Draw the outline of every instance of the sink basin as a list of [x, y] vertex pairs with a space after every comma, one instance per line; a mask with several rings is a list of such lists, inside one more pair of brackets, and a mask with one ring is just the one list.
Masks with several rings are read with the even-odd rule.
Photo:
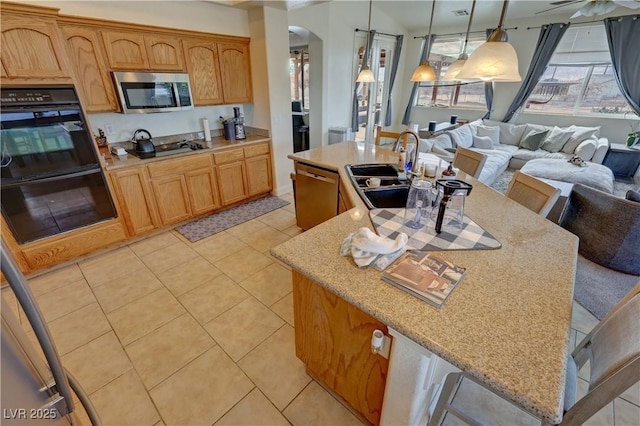
[[397, 178], [398, 174], [398, 170], [396, 166], [392, 164], [364, 164], [360, 165], [347, 165], [346, 167], [349, 172], [351, 176], [366, 177], [392, 177]]
[[[382, 177], [380, 178], [381, 182], [380, 186], [383, 187], [395, 186], [402, 185], [406, 185], [406, 181], [402, 181], [397, 178]], [[353, 177], [358, 187], [363, 188], [368, 188], [366, 181], [370, 178], [368, 177]]]
[[405, 208], [409, 190], [408, 184], [403, 186], [399, 186], [363, 189], [361, 193], [364, 200], [370, 208]]

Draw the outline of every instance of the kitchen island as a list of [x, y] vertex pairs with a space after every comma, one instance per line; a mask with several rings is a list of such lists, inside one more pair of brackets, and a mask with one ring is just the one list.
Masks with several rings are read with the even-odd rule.
[[[404, 340], [464, 371], [547, 422], [558, 423], [562, 417], [566, 361], [569, 353], [569, 337], [578, 239], [553, 223], [539, 216], [470, 177], [463, 178], [475, 186], [467, 201], [465, 213], [502, 243], [498, 250], [467, 250], [438, 252], [446, 259], [467, 269], [466, 275], [440, 309], [434, 307], [382, 281], [381, 273], [371, 268], [358, 269], [351, 258], [339, 256], [340, 245], [346, 236], [363, 226], [373, 229], [367, 210], [348, 180], [344, 164], [396, 162], [397, 154], [371, 144], [345, 142], [290, 155], [291, 159], [337, 171], [345, 185], [352, 209], [309, 230], [272, 250], [271, 254], [293, 268], [294, 284], [307, 279], [395, 331], [401, 338], [394, 338], [381, 421], [398, 420], [398, 416], [385, 416], [385, 411], [397, 411], [397, 383], [393, 374], [403, 374], [402, 365], [394, 366], [395, 346], [407, 346]], [[405, 393], [412, 397], [414, 391], [409, 388]]]

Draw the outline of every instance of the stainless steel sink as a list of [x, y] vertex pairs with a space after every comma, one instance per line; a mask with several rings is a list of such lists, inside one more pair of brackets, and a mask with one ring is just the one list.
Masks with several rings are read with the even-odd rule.
[[363, 189], [362, 192], [366, 203], [368, 201], [371, 208], [405, 208], [409, 190], [408, 184], [403, 186], [387, 187]]
[[[346, 165], [345, 167], [353, 185], [369, 209], [376, 208], [401, 208], [405, 207], [410, 183], [406, 178], [404, 174], [399, 174], [396, 164], [382, 163], [380, 164], [368, 164]], [[380, 178], [381, 184], [379, 188], [371, 188], [367, 186], [366, 181], [372, 177]]]

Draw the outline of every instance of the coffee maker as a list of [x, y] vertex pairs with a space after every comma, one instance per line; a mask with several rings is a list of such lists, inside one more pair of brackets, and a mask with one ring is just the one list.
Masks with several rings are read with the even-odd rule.
[[235, 140], [241, 140], [246, 139], [244, 124], [244, 119], [240, 111], [240, 107], [234, 107], [234, 120]]

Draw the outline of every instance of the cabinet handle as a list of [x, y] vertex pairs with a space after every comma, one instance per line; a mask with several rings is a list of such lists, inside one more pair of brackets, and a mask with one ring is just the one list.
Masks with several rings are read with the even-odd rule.
[[319, 180], [330, 183], [335, 183], [337, 182], [333, 179], [328, 178], [323, 176], [311, 173], [301, 170], [297, 170], [297, 174], [298, 174], [314, 179]]

